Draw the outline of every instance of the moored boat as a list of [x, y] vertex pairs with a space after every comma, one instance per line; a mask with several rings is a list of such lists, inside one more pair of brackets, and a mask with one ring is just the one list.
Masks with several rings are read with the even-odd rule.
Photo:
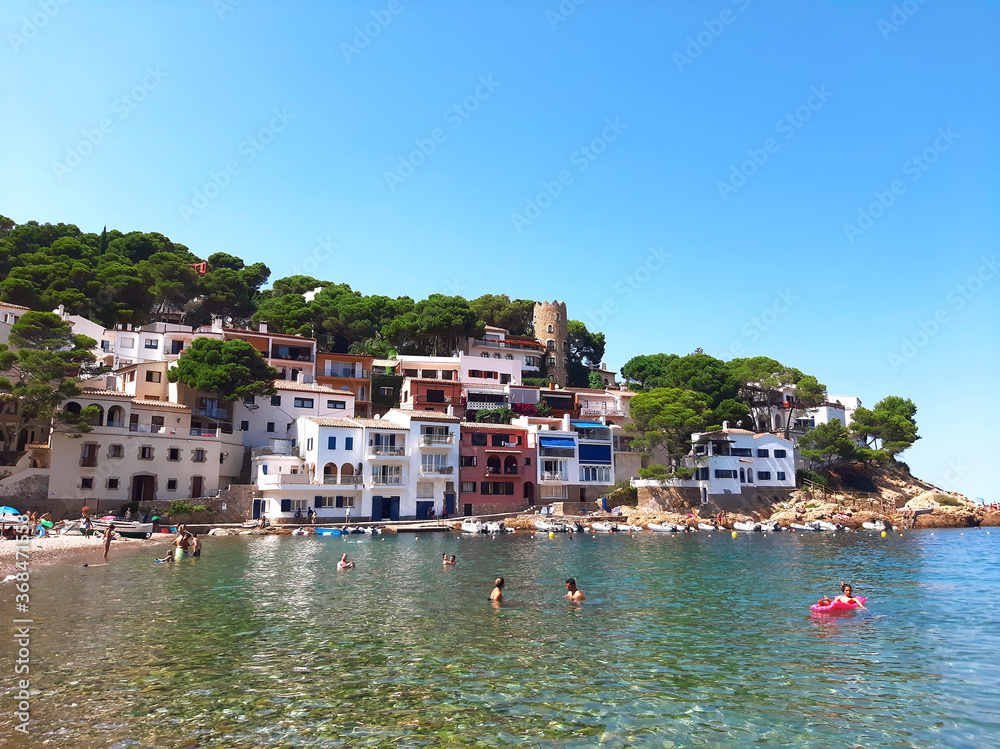
[[698, 525], [698, 529], [704, 531], [717, 531], [722, 529], [715, 524], [711, 524], [699, 522]]
[[646, 526], [650, 531], [662, 533], [672, 533], [683, 532], [687, 527], [668, 522], [662, 523], [650, 523]]
[[591, 530], [598, 532], [615, 532], [619, 530], [617, 524], [599, 521], [591, 524]]
[[761, 532], [763, 528], [762, 524], [753, 522], [736, 521], [733, 525], [734, 530], [748, 532]]
[[892, 525], [887, 521], [882, 520], [878, 520], [873, 522], [866, 522], [862, 523], [862, 527], [866, 530], [884, 531], [897, 530], [897, 527]]
[[832, 523], [825, 521], [819, 520], [821, 521], [815, 521], [818, 523], [820, 530], [830, 532], [836, 532], [845, 530], [844, 526], [839, 523]]
[[333, 527], [316, 527], [315, 530], [316, 534], [319, 535], [338, 536], [343, 534], [343, 530], [339, 528]]
[[805, 523], [791, 523], [790, 528], [797, 531], [819, 532], [823, 530], [816, 521]]
[[471, 521], [467, 520], [462, 522], [460, 528], [463, 533], [467, 533], [476, 534], [485, 533], [486, 529], [484, 525], [481, 521]]
[[111, 520], [100, 519], [92, 521], [93, 528], [97, 535], [104, 533], [108, 526], [114, 524], [114, 531], [123, 537], [132, 538], [142, 538], [147, 539], [151, 538], [153, 531], [153, 523], [143, 523], [136, 521], [115, 519]]

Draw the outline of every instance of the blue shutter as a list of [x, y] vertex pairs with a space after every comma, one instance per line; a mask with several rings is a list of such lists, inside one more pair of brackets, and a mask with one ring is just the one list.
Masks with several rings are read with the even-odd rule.
[[280, 502], [281, 512], [289, 512], [291, 511], [290, 507], [291, 499], [281, 499]]
[[328, 436], [328, 449], [332, 450], [336, 450], [336, 436]]
[[323, 503], [323, 497], [321, 496], [315, 496], [314, 501], [314, 507], [317, 509], [321, 508]]
[[353, 448], [353, 437], [346, 437], [345, 440], [345, 449], [348, 450], [352, 450]]
[[268, 467], [266, 463], [261, 466], [261, 470], [262, 474], [266, 475], [268, 471]]
[[336, 501], [335, 499], [336, 507], [338, 508], [342, 508], [343, 506], [343, 501], [344, 497], [342, 496], [336, 496]]

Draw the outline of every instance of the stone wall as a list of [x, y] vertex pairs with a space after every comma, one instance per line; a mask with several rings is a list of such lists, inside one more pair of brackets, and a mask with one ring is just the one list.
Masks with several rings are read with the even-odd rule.
[[48, 472], [41, 469], [29, 469], [12, 476], [0, 485], [0, 497], [4, 504], [10, 504], [20, 511], [27, 512], [32, 509], [29, 505], [44, 501], [48, 495], [49, 477]]
[[600, 511], [601, 507], [599, 502], [558, 502], [552, 504], [553, 512], [554, 515], [560, 515], [579, 516], [585, 513], [591, 513]]
[[639, 486], [638, 490], [638, 507], [653, 510], [658, 512], [679, 511], [701, 505], [700, 489], [696, 487]]
[[[526, 511], [531, 505], [524, 501], [518, 503], [506, 502], [496, 503], [478, 502], [472, 503], [473, 515], [490, 515], [507, 513], [522, 512]], [[457, 514], [460, 518], [464, 513], [464, 502], [459, 502], [457, 508]]]

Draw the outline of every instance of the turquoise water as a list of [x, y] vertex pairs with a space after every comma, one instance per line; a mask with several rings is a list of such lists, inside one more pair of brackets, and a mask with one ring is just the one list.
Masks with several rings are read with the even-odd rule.
[[[1000, 613], [1000, 531], [970, 530], [898, 535], [729, 534], [468, 537], [436, 536], [207, 538], [204, 558], [168, 565], [152, 564], [153, 553], [113, 557], [107, 568], [56, 567], [34, 571], [32, 613], [38, 622], [32, 645], [33, 721], [28, 739], [11, 733], [10, 697], [0, 717], [0, 744], [10, 746], [95, 747], [422, 747], [646, 747], [846, 747], [979, 747], [996, 745], [1000, 730]], [[833, 595], [841, 578], [853, 582], [856, 594], [869, 597], [869, 611], [832, 619], [812, 619], [807, 609], [823, 592]], [[561, 599], [568, 576], [576, 577], [588, 600], [581, 606]], [[497, 608], [486, 600], [498, 573], [507, 579], [504, 602]], [[10, 690], [13, 653], [5, 640], [2, 688]], [[334, 563], [346, 549], [358, 568], [338, 574]], [[14, 590], [0, 587], [1, 610], [12, 613]], [[442, 569], [443, 552], [458, 555], [458, 566]]]

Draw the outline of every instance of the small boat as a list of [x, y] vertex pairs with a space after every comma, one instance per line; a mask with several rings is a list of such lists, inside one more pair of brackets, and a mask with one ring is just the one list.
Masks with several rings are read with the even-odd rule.
[[606, 522], [599, 522], [591, 523], [591, 530], [598, 532], [606, 533], [617, 532], [619, 529], [617, 524]]
[[462, 521], [460, 528], [463, 533], [467, 533], [478, 534], [487, 532], [484, 524], [480, 521], [467, 521]]
[[315, 531], [317, 535], [332, 536], [338, 536], [343, 534], [343, 530], [339, 528], [333, 527], [316, 527]]
[[720, 527], [714, 524], [711, 524], [699, 522], [697, 526], [699, 530], [704, 531], [717, 531], [722, 530]]
[[635, 524], [631, 524], [627, 525], [618, 525], [618, 532], [639, 532], [643, 531], [643, 527], [639, 525]]
[[291, 535], [296, 536], [301, 536], [310, 535], [310, 529], [306, 528], [297, 528], [293, 530]]
[[892, 526], [889, 522], [882, 520], [878, 520], [873, 522], [863, 522], [862, 527], [867, 530], [882, 531], [898, 530], [896, 526]]
[[508, 529], [503, 521], [493, 521], [485, 523], [485, 532], [490, 533], [505, 533], [514, 529]]
[[776, 521], [766, 521], [762, 523], [761, 522], [762, 530], [766, 532], [779, 532], [783, 530], [779, 523]]
[[662, 523], [649, 523], [647, 527], [649, 531], [663, 533], [672, 533], [683, 532], [686, 530], [686, 526], [681, 525], [668, 522]]
[[153, 531], [153, 524], [135, 521], [114, 519], [115, 520], [104, 519], [92, 521], [94, 531], [98, 534], [102, 534], [111, 523], [115, 525], [114, 531], [123, 537], [132, 538], [142, 538], [147, 539], [151, 538]]
[[739, 521], [735, 521], [733, 525], [734, 530], [748, 532], [762, 532], [764, 529], [761, 523]]
[[790, 528], [797, 531], [819, 532], [823, 530], [819, 527], [819, 523], [815, 521], [812, 521], [807, 523], [791, 523]]
[[571, 528], [569, 525], [562, 523], [547, 521], [535, 521], [534, 525], [537, 530], [545, 532], [559, 533], [570, 532]]
[[821, 521], [815, 521], [818, 523], [820, 530], [830, 532], [837, 532], [845, 530], [844, 526], [839, 523], [832, 523], [825, 521], [819, 520]]

